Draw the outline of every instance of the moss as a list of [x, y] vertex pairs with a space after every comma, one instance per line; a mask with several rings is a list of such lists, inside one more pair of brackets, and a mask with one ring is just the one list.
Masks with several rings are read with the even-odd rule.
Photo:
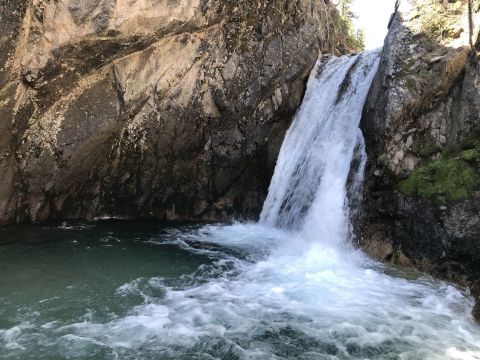
[[416, 154], [423, 158], [428, 157], [440, 151], [441, 149], [433, 139], [429, 135], [421, 134], [417, 134], [414, 141], [412, 150]]
[[478, 148], [474, 148], [476, 149], [472, 149], [466, 150], [460, 153], [460, 155], [461, 159], [466, 161], [468, 162], [480, 160], [480, 149]]
[[[438, 159], [426, 161], [415, 169], [408, 178], [400, 182], [398, 188], [401, 192], [409, 196], [417, 196], [434, 199], [441, 204], [453, 202], [471, 197], [472, 193], [480, 188], [480, 177], [478, 172], [480, 161], [480, 132], [473, 132], [471, 136], [464, 141], [460, 146], [452, 144], [448, 144], [443, 150]], [[417, 146], [414, 150], [418, 154], [425, 158], [439, 152], [439, 150], [429, 137], [422, 134], [418, 134], [415, 142]]]
[[464, 143], [463, 148], [465, 150], [476, 148], [480, 148], [480, 132], [475, 132], [472, 136], [466, 139]]
[[474, 136], [466, 141], [463, 147], [463, 151], [459, 154], [460, 158], [468, 162], [476, 162], [480, 160], [480, 137], [477, 133]]
[[417, 167], [408, 178], [399, 184], [399, 190], [403, 193], [410, 196], [418, 196], [428, 198], [432, 198], [442, 203], [448, 203], [469, 198], [478, 184], [478, 178], [474, 169], [466, 162], [459, 158], [447, 158], [443, 157], [437, 160], [431, 161], [421, 166]]
[[447, 159], [453, 157], [457, 157], [460, 150], [458, 146], [450, 143], [451, 144], [447, 144], [443, 150], [441, 156], [443, 159]]

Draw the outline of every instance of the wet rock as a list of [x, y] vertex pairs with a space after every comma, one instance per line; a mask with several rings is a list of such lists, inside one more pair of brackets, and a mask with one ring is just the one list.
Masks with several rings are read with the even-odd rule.
[[480, 279], [480, 229], [479, 225], [480, 211], [479, 203], [480, 177], [479, 155], [480, 137], [480, 69], [478, 40], [480, 17], [478, 1], [465, 2], [457, 1], [446, 3], [430, 0], [416, 1], [402, 0], [391, 23], [382, 56], [380, 68], [367, 101], [362, 121], [369, 157], [366, 176], [365, 213], [362, 229], [361, 243], [369, 253], [383, 260], [412, 265], [463, 285], [472, 285]]

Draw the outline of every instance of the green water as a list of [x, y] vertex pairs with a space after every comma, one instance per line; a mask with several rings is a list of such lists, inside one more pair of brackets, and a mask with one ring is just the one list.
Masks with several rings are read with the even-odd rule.
[[[151, 243], [152, 239], [171, 237], [172, 228], [148, 223], [65, 224], [44, 227], [36, 226], [0, 230], [0, 329], [9, 329], [17, 325], [24, 326], [31, 335], [24, 345], [19, 344], [8, 347], [0, 341], [0, 358], [37, 359], [51, 359], [78, 358], [75, 354], [59, 354], [57, 345], [52, 347], [52, 351], [35, 340], [43, 336], [35, 328], [29, 329], [30, 324], [66, 323], [85, 320], [107, 321], [125, 314], [136, 305], [144, 303], [146, 297], [162, 298], [164, 294], [162, 288], [158, 288], [149, 283], [149, 279], [161, 277], [163, 284], [172, 285], [188, 282], [183, 276], [195, 273], [201, 265], [211, 264], [212, 260], [207, 256], [192, 253], [168, 242], [163, 245]], [[137, 279], [144, 283], [144, 292], [125, 297], [115, 291], [120, 287]], [[105, 353], [95, 351], [87, 355], [81, 353], [79, 357], [104, 359]], [[42, 352], [37, 352], [40, 347]]]
[[472, 302], [463, 290], [430, 278], [385, 268], [355, 250], [337, 249], [301, 242], [294, 234], [252, 224], [225, 226], [175, 225], [123, 222], [102, 222], [98, 223], [71, 223], [0, 229], [0, 359], [18, 360], [109, 359], [400, 359], [480, 359], [480, 330], [470, 317]]

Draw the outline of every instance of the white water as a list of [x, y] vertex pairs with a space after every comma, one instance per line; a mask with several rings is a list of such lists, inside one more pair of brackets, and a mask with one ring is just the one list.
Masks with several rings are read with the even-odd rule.
[[[355, 56], [336, 58], [318, 65], [308, 81], [308, 89], [302, 105], [283, 143], [267, 199], [264, 206], [260, 222], [266, 225], [300, 231], [304, 238], [335, 245], [345, 244], [348, 239], [349, 219], [346, 191], [347, 179], [351, 166], [355, 146], [363, 143], [363, 137], [358, 127], [364, 103], [372, 80], [378, 66], [379, 57], [377, 51]], [[363, 180], [364, 154], [357, 175], [352, 181], [352, 190], [356, 193]], [[360, 145], [360, 152], [364, 151]]]
[[[113, 298], [120, 303], [138, 295], [144, 300], [124, 314], [112, 314], [106, 321], [88, 311], [79, 321], [38, 323], [26, 322], [0, 332], [0, 340], [18, 354], [33, 344], [41, 348], [54, 348], [71, 358], [88, 358], [88, 349], [100, 349], [107, 359], [448, 359], [480, 359], [480, 330], [471, 317], [472, 301], [460, 288], [413, 273], [408, 274], [377, 264], [349, 245], [349, 205], [346, 188], [352, 200], [361, 187], [365, 155], [363, 141], [358, 129], [361, 110], [376, 67], [377, 54], [369, 53], [361, 56], [333, 59], [324, 65], [319, 79], [315, 68], [310, 78], [305, 99], [285, 139], [260, 224], [238, 224], [230, 226], [207, 226], [197, 231], [173, 232], [168, 236], [149, 239], [160, 246], [170, 243], [187, 250], [192, 256], [205, 255], [213, 259], [213, 264], [202, 266], [190, 276], [180, 278], [176, 286], [169, 285], [160, 277], [134, 280], [118, 288]], [[347, 182], [354, 153], [357, 157], [356, 171]]]

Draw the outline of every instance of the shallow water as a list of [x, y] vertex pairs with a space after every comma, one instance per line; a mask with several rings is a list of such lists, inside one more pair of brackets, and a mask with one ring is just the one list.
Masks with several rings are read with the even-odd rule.
[[472, 301], [461, 289], [418, 274], [385, 267], [368, 259], [350, 246], [339, 249], [307, 241], [293, 233], [253, 224], [237, 224], [229, 226], [184, 226], [168, 228], [156, 224], [111, 222], [0, 230], [0, 237], [11, 242], [0, 245], [0, 358], [5, 359], [480, 359], [480, 329], [470, 317]]

